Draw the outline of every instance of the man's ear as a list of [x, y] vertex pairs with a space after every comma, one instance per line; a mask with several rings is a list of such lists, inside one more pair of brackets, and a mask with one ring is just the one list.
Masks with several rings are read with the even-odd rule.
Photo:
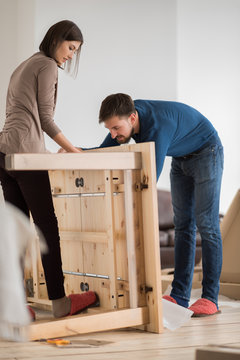
[[130, 121], [132, 126], [134, 126], [136, 119], [136, 114], [134, 113], [133, 112], [130, 116]]

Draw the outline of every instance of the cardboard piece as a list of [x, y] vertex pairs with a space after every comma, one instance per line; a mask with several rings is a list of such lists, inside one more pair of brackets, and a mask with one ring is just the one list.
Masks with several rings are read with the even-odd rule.
[[196, 350], [196, 360], [239, 360], [240, 356], [240, 348], [235, 347], [223, 346], [217, 346], [212, 345], [199, 349]]
[[[240, 300], [240, 190], [238, 190], [230, 206], [221, 223], [221, 230], [223, 245], [223, 260], [222, 271], [220, 279], [220, 294], [226, 296], [230, 298]], [[173, 276], [166, 272], [167, 271], [172, 269], [167, 269], [162, 277], [162, 282], [163, 294], [166, 289], [171, 283], [173, 279]], [[195, 288], [200, 288], [201, 286], [202, 276], [198, 268], [197, 272], [195, 268], [192, 287]]]
[[227, 212], [222, 221], [221, 225], [221, 229], [223, 244], [223, 263], [221, 276], [220, 281], [222, 283], [229, 283], [240, 284], [240, 190], [238, 190]]

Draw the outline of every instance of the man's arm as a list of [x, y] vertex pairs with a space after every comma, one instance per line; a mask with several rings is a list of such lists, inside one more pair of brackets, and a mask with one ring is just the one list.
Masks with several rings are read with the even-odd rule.
[[[101, 148], [116, 146], [118, 146], [120, 145], [116, 140], [111, 138], [111, 134], [109, 133], [104, 140], [100, 145], [101, 146], [90, 148], [84, 148], [76, 147], [75, 149], [79, 150], [80, 152], [84, 150], [91, 150]], [[58, 151], [58, 153], [63, 153], [67, 151], [61, 147]]]
[[110, 133], [109, 133], [99, 147], [100, 148], [110, 147], [114, 146], [118, 146], [120, 145], [114, 138], [113, 140]]

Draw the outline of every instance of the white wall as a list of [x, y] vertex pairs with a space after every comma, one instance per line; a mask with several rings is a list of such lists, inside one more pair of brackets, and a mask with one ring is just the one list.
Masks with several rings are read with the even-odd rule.
[[225, 166], [222, 186], [221, 207], [222, 211], [226, 211], [236, 192], [240, 187], [240, 163], [239, 159], [240, 149], [240, 143], [239, 139], [240, 129], [240, 48], [239, 44], [240, 34], [240, 0], [179, 0], [177, 4], [178, 64], [178, 100], [189, 104], [200, 110], [215, 126], [222, 140], [225, 150]]
[[[0, 104], [0, 130], [5, 122], [5, 109], [7, 89], [11, 74], [18, 64], [33, 53], [34, 45], [34, 1], [30, 0], [0, 0], [0, 28], [1, 38], [0, 42], [1, 54], [0, 81], [1, 79]], [[0, 188], [0, 201], [3, 200], [1, 186]]]
[[64, 18], [70, 19], [77, 23], [82, 30], [85, 42], [82, 49], [78, 78], [74, 80], [60, 73], [59, 93], [56, 114], [56, 120], [63, 130], [71, 139], [74, 143], [83, 146], [93, 146], [99, 144], [107, 132], [104, 128], [98, 125], [98, 113], [101, 102], [107, 95], [116, 92], [127, 92], [135, 98], [172, 98], [176, 96], [176, 27], [175, 0], [168, 1], [160, 0], [141, 1], [137, 0], [71, 0], [67, 2], [62, 0], [36, 0], [37, 10], [36, 26], [38, 33], [37, 45], [39, 43], [46, 29], [53, 23]]
[[1, 81], [0, 104], [0, 126], [1, 128], [5, 120], [5, 108], [7, 88], [11, 74], [17, 65], [33, 53], [34, 47], [34, 34], [35, 30], [34, 23], [34, 1], [30, 0], [0, 0], [0, 28], [1, 38], [0, 42], [1, 50], [1, 58], [0, 77]]
[[0, 77], [1, 81], [0, 104], [0, 125], [2, 125], [5, 117], [5, 109], [7, 88], [9, 80], [10, 75], [16, 64], [17, 50], [16, 46], [17, 22], [17, 1], [13, 0], [8, 2], [4, 0], [0, 0], [0, 16], [1, 50], [2, 57], [1, 55]]
[[[74, 144], [85, 147], [96, 146], [103, 140], [107, 133], [106, 129], [98, 124], [98, 114], [101, 102], [107, 95], [117, 92], [124, 92], [130, 94], [133, 98], [176, 99], [176, 0], [100, 0], [68, 0], [68, 3], [64, 0], [36, 0], [36, 27], [37, 31], [36, 48], [50, 25], [57, 21], [64, 19], [70, 19], [78, 24], [83, 33], [85, 43], [82, 49], [78, 78], [73, 80], [60, 71], [59, 76], [59, 83], [58, 100], [55, 119], [65, 134]], [[158, 187], [169, 188], [169, 177], [170, 159], [167, 159]], [[51, 140], [45, 139], [50, 151], [56, 151], [57, 147]]]

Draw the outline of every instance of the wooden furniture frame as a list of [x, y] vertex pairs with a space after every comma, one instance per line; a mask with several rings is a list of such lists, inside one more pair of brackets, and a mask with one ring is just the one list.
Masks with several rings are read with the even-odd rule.
[[[49, 170], [55, 209], [59, 224], [66, 294], [90, 289], [96, 291], [100, 298], [101, 307], [88, 310], [88, 314], [81, 314], [57, 320], [38, 321], [30, 325], [29, 334], [31, 340], [67, 336], [84, 333], [144, 325], [146, 331], [158, 333], [163, 332], [161, 297], [161, 275], [159, 243], [158, 218], [154, 143], [143, 143], [89, 151], [79, 154], [14, 154], [6, 156], [6, 167], [10, 170]], [[38, 304], [49, 304], [41, 261], [36, 262], [33, 255], [32, 269], [26, 271], [27, 290], [32, 285], [32, 291], [28, 291], [28, 301]], [[31, 254], [38, 244], [33, 244]]]

